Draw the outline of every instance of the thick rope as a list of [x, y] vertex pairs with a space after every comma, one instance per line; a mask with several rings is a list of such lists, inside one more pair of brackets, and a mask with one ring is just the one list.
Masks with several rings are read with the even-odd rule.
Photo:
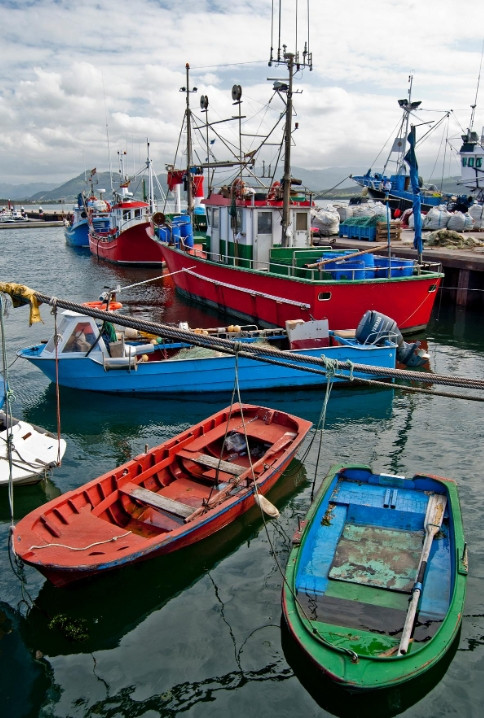
[[[320, 358], [306, 356], [270, 348], [238, 343], [231, 340], [196, 333], [167, 325], [129, 317], [121, 314], [103, 311], [74, 302], [56, 298], [57, 306], [105, 321], [132, 328], [173, 340], [204, 347], [212, 348], [227, 354], [235, 354], [260, 361], [277, 364], [282, 362], [284, 366], [290, 366], [296, 369], [327, 375], [329, 361], [324, 356]], [[484, 380], [449, 376], [399, 369], [377, 367], [348, 361], [333, 360], [339, 370], [364, 373], [370, 375], [402, 379], [406, 381], [431, 384], [439, 384], [483, 391], [484, 387]], [[36, 299], [41, 303], [52, 304], [52, 297], [34, 291]], [[360, 381], [359, 378], [354, 377], [354, 381]], [[314, 366], [299, 366], [303, 364]], [[347, 373], [344, 378], [348, 379]], [[26, 299], [15, 296], [19, 299]]]

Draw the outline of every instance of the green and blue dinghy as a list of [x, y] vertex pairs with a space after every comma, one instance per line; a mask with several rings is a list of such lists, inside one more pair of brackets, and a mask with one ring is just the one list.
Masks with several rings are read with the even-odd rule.
[[456, 481], [431, 475], [416, 475], [412, 478], [374, 473], [369, 466], [332, 466], [294, 539], [285, 575], [282, 600], [284, 617], [290, 632], [301, 649], [329, 677], [349, 691], [365, 691], [390, 688], [420, 676], [438, 663], [452, 645], [461, 624], [467, 577], [467, 548], [464, 538]]

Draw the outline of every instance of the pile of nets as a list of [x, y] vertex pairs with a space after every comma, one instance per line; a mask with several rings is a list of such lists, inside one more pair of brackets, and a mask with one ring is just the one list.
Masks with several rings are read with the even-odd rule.
[[484, 242], [471, 236], [465, 237], [457, 232], [449, 229], [442, 229], [430, 233], [430, 234], [425, 237], [425, 246], [446, 247], [452, 247], [457, 249], [462, 248], [462, 249], [478, 247], [484, 247]]

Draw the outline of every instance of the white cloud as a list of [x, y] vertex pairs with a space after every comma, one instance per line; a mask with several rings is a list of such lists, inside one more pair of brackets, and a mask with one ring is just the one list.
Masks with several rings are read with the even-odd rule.
[[[243, 114], [258, 113], [250, 127], [261, 127], [265, 104], [272, 92], [268, 77], [284, 77], [284, 68], [268, 67], [271, 34], [271, 0], [195, 1], [176, 3], [151, 0], [104, 0], [102, 4], [69, 0], [3, 2], [0, 102], [2, 129], [0, 133], [1, 180], [17, 183], [33, 180], [62, 182], [93, 166], [108, 170], [108, 141], [112, 154], [123, 148], [144, 162], [148, 137], [154, 166], [159, 173], [174, 158], [186, 97], [179, 90], [186, 82], [185, 63], [191, 63], [190, 85], [199, 87], [193, 98], [193, 108], [199, 115], [198, 96], [208, 94], [210, 121], [236, 113], [229, 94], [233, 83], [243, 85]], [[451, 134], [457, 137], [459, 124], [466, 128], [475, 97], [482, 47], [482, 29], [477, 20], [482, 14], [480, 0], [469, 0], [465, 7], [466, 18], [477, 19], [463, 25], [454, 1], [448, 0], [413, 2], [366, 0], [323, 0], [311, 3], [310, 44], [314, 62], [313, 72], [306, 70], [297, 77], [295, 103], [299, 128], [294, 134], [293, 164], [310, 168], [336, 167], [357, 172], [371, 165], [397, 125], [400, 116], [397, 99], [406, 96], [408, 75], [414, 74], [414, 98], [423, 100], [422, 108], [454, 110]], [[285, 43], [290, 51], [295, 50], [294, 2], [286, 2], [280, 40], [277, 19], [272, 26], [273, 51]], [[420, 165], [430, 170], [442, 139], [424, 144], [419, 154]], [[307, 21], [304, 3], [300, 3], [298, 50], [302, 51]], [[282, 108], [274, 101], [271, 105], [271, 123]], [[237, 125], [230, 126], [232, 144], [237, 147]], [[480, 129], [483, 115], [479, 102], [475, 128]], [[214, 146], [222, 157], [223, 145], [218, 139]], [[274, 161], [275, 149], [266, 159]], [[206, 149], [199, 149], [202, 160]]]

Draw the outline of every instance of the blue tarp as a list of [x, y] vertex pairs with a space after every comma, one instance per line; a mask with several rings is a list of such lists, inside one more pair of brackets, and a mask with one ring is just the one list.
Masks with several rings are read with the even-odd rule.
[[409, 166], [409, 171], [413, 195], [413, 205], [414, 227], [415, 236], [414, 237], [414, 246], [417, 250], [420, 258], [423, 250], [422, 230], [421, 203], [420, 190], [418, 172], [418, 166], [415, 152], [416, 136], [415, 128], [413, 125], [407, 139], [409, 143], [409, 149], [404, 158]]

